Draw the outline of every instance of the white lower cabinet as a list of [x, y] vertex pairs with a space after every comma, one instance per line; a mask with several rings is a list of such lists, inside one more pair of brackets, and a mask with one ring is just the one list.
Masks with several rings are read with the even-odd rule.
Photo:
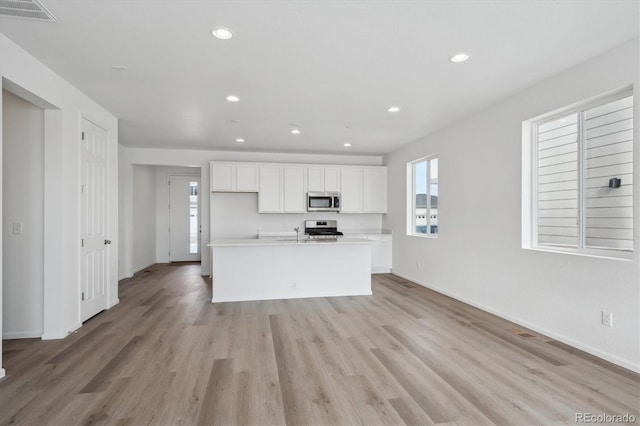
[[392, 268], [392, 234], [357, 234], [359, 235], [348, 234], [349, 237], [366, 239], [371, 241], [371, 274], [382, 273], [390, 273]]
[[387, 273], [391, 272], [392, 264], [392, 235], [386, 234], [368, 235], [368, 239], [373, 241], [371, 249], [372, 259], [371, 263], [372, 273]]

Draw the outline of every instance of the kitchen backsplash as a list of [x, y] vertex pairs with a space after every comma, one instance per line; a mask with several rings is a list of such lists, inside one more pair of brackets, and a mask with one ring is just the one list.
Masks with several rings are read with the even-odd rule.
[[240, 238], [256, 238], [258, 230], [271, 231], [284, 231], [291, 230], [298, 225], [303, 229], [305, 220], [318, 220], [329, 219], [338, 221], [339, 230], [346, 230], [350, 232], [380, 230], [382, 222], [382, 214], [354, 214], [330, 213], [282, 214], [258, 214], [258, 198], [256, 193], [216, 193], [212, 195], [213, 233], [213, 239]]

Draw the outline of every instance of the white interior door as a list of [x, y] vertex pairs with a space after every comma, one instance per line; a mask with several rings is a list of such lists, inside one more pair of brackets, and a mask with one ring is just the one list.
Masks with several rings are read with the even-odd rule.
[[81, 153], [82, 168], [81, 175], [81, 275], [81, 320], [85, 321], [99, 312], [107, 308], [107, 298], [106, 289], [108, 269], [108, 249], [110, 242], [107, 232], [108, 209], [107, 152], [107, 132], [103, 129], [83, 118], [82, 122]]
[[201, 259], [200, 254], [200, 230], [199, 209], [200, 187], [200, 177], [194, 176], [180, 176], [174, 175], [169, 177], [169, 222], [170, 246], [169, 257], [171, 262], [188, 261], [198, 261]]

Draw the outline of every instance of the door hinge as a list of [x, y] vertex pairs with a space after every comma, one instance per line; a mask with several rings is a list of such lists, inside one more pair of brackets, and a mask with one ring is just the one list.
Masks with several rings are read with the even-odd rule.
[[85, 294], [83, 291], [81, 294], [81, 300], [84, 301], [85, 299]]
[[84, 239], [82, 239], [81, 242], [81, 247], [84, 247]]
[[85, 132], [83, 131], [82, 130], [81, 135], [82, 140], [85, 140]]
[[85, 192], [85, 185], [81, 185], [81, 194], [84, 194]]

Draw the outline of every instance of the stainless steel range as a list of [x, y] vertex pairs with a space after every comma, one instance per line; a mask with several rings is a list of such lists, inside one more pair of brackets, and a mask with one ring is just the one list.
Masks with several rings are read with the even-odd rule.
[[305, 220], [305, 233], [310, 239], [327, 240], [334, 240], [344, 235], [342, 232], [338, 231], [337, 226], [337, 220], [326, 220], [322, 221], [318, 220]]

